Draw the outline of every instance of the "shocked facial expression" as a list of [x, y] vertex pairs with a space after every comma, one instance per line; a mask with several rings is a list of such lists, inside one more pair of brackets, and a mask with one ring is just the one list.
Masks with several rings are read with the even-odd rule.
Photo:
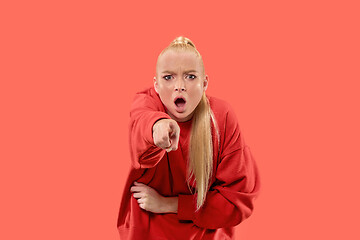
[[201, 58], [194, 52], [190, 51], [180, 51], [168, 50], [158, 59], [156, 71], [156, 76], [154, 79], [154, 86], [156, 91], [159, 95], [162, 102], [166, 108], [167, 112], [171, 118], [179, 122], [183, 122], [191, 119], [195, 109], [199, 103], [203, 94], [207, 87], [209, 77], [205, 76]]

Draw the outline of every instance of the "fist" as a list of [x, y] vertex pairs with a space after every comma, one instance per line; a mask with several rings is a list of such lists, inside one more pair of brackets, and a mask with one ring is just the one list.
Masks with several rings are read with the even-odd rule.
[[160, 148], [164, 149], [168, 152], [177, 150], [178, 146], [179, 139], [180, 133], [180, 128], [175, 120], [171, 119], [162, 119], [158, 121], [153, 125], [153, 136], [154, 144]]
[[154, 189], [144, 184], [135, 182], [133, 187], [132, 186], [130, 190], [133, 194], [134, 198], [137, 199], [140, 208], [155, 213], [165, 213], [166, 207], [166, 203], [165, 199], [166, 198], [161, 195]]

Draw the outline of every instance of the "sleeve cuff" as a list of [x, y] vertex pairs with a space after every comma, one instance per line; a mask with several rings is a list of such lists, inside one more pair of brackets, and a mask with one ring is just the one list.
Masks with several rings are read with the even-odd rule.
[[179, 194], [178, 197], [178, 211], [177, 215], [179, 220], [194, 220], [194, 216], [196, 208], [196, 204], [195, 200], [194, 195], [183, 195]]

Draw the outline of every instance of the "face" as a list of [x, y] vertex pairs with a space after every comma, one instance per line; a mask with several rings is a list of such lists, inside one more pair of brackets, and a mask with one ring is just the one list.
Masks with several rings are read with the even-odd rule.
[[156, 71], [156, 76], [154, 79], [154, 86], [156, 91], [159, 95], [162, 102], [166, 108], [168, 113], [171, 118], [179, 122], [183, 122], [189, 120], [192, 116], [195, 109], [199, 103], [203, 94], [207, 87], [208, 81], [208, 76], [205, 76], [201, 59], [197, 56], [195, 52], [189, 51], [181, 51], [177, 52], [172, 50], [168, 50], [158, 59]]

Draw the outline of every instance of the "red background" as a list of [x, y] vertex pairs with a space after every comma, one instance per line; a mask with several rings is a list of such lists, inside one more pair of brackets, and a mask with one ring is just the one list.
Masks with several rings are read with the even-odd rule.
[[1, 44], [0, 48], [1, 168], [0, 239], [118, 239], [116, 224], [121, 195], [129, 167], [128, 136], [129, 107], [135, 92], [152, 85], [157, 55], [176, 37], [183, 35], [194, 41], [203, 57], [206, 71], [210, 78], [208, 93], [227, 100], [235, 109], [244, 136], [258, 163], [262, 179], [262, 190], [253, 215], [236, 228], [237, 239], [257, 240], [264, 239], [360, 239], [358, 218], [360, 214], [359, 179], [359, 109], [360, 23], [358, 1], [226, 1], [163, 1], [9, 1], [0, 3]]

